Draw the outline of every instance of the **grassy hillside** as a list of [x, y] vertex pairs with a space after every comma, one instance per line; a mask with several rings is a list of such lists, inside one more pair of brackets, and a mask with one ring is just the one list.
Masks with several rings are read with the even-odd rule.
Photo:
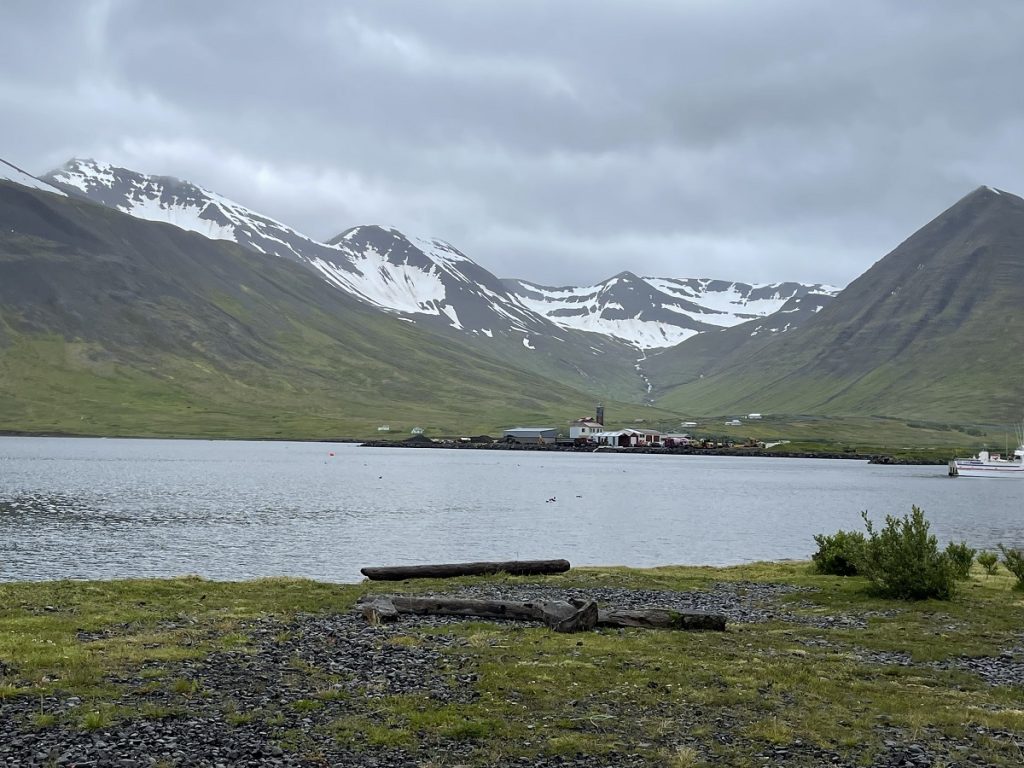
[[658, 403], [673, 410], [709, 413], [747, 412], [808, 413], [839, 416], [882, 416], [948, 422], [1006, 422], [1018, 420], [1024, 407], [1024, 333], [1020, 329], [1021, 287], [1024, 283], [1024, 199], [982, 188], [965, 198], [915, 234], [848, 287], [810, 323], [765, 342], [753, 336], [743, 327], [685, 343], [651, 361], [652, 378], [661, 385]]
[[[492, 431], [517, 423], [560, 424], [591, 411], [596, 396], [522, 370], [359, 304], [296, 265], [164, 225], [137, 220], [83, 201], [67, 200], [0, 183], [0, 430], [102, 434], [310, 438], [375, 435], [380, 422], [406, 432], [417, 425], [436, 435]], [[650, 409], [632, 406], [639, 416]]]

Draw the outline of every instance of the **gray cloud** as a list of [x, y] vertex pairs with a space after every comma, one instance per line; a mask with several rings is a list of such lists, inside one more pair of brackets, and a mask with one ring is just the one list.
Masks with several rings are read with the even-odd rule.
[[1024, 94], [1018, 82], [1024, 67], [1024, 3], [996, 0], [968, 8], [952, 0], [921, 3], [880, 0], [842, 5], [812, 1], [706, 3], [647, 0], [496, 3], [453, 0], [283, 3], [14, 0], [5, 4], [0, 41], [0, 156], [40, 174], [73, 155], [94, 157], [136, 169], [187, 178], [323, 239], [358, 223], [388, 223], [416, 234], [446, 238], [497, 274], [559, 284], [595, 281], [625, 269], [644, 274], [754, 280], [794, 279], [845, 284], [930, 218], [981, 183], [1024, 194]]

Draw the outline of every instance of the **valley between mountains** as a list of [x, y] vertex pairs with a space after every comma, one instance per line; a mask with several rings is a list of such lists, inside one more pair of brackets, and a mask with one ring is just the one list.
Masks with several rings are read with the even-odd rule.
[[316, 438], [366, 437], [384, 422], [406, 435], [415, 426], [435, 435], [482, 433], [524, 423], [562, 425], [604, 402], [612, 422], [677, 425], [683, 419], [755, 413], [840, 420], [922, 421], [934, 425], [996, 424], [1018, 420], [1024, 401], [1024, 334], [1018, 330], [1024, 280], [1024, 199], [982, 186], [927, 224], [846, 288], [790, 282], [757, 285], [705, 276], [642, 277], [626, 270], [594, 286], [547, 286], [490, 273], [453, 245], [377, 225], [354, 225], [324, 243], [190, 182], [148, 175], [89, 160], [73, 160], [39, 178], [0, 160], [0, 431], [38, 433]]

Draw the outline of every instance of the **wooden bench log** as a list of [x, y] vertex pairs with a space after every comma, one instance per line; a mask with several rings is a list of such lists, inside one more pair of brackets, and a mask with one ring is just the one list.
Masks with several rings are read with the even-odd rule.
[[631, 609], [600, 609], [598, 621], [598, 626], [652, 628], [682, 630], [697, 630], [724, 631], [726, 627], [726, 616], [701, 612], [684, 612], [661, 608]]
[[447, 578], [460, 576], [489, 575], [503, 572], [512, 575], [544, 575], [567, 572], [570, 568], [570, 562], [564, 559], [546, 560], [492, 562], [479, 562], [406, 566], [365, 567], [361, 569], [361, 573], [370, 580], [395, 581], [418, 578]]
[[591, 600], [553, 601], [531, 601], [527, 602], [436, 597], [386, 596], [371, 596], [360, 600], [360, 608], [370, 622], [386, 621], [393, 611], [397, 614], [444, 615], [541, 621], [557, 632], [575, 632], [593, 629], [598, 620], [598, 610], [596, 602]]

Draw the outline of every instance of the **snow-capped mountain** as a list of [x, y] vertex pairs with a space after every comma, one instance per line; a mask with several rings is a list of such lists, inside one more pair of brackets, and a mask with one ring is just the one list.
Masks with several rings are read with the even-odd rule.
[[[410, 238], [395, 229], [377, 226], [359, 226], [348, 230], [329, 241], [329, 246], [344, 255], [351, 266], [350, 271], [340, 271], [328, 262], [314, 260], [313, 264], [330, 281], [377, 306], [407, 315], [437, 315], [454, 328], [492, 337], [494, 333], [550, 333], [557, 329], [528, 309], [506, 289], [501, 280], [443, 240]], [[524, 346], [530, 346], [528, 337], [524, 337]]]
[[410, 321], [439, 325], [487, 337], [512, 334], [522, 335], [524, 347], [531, 348], [530, 334], [549, 334], [558, 330], [543, 317], [528, 310], [497, 278], [444, 241], [408, 237], [395, 229], [378, 226], [362, 226], [347, 230], [328, 243], [319, 242], [282, 223], [196, 185], [167, 176], [152, 176], [90, 160], [75, 159], [44, 175], [46, 180], [63, 189], [140, 218], [164, 222], [213, 238], [233, 241], [246, 248], [291, 259], [318, 271], [329, 283], [385, 311], [399, 314]]
[[[320, 242], [210, 190], [172, 177], [148, 175], [91, 160], [75, 159], [37, 179], [68, 192], [143, 219], [164, 222], [214, 239], [229, 240], [249, 249], [290, 259], [317, 271], [329, 283], [371, 305], [412, 322], [487, 338], [507, 337], [531, 351], [540, 343], [564, 342], [566, 333], [584, 331], [604, 337], [604, 341], [650, 350], [671, 347], [698, 333], [730, 326], [783, 310], [788, 301], [813, 296], [822, 305], [838, 291], [830, 286], [793, 283], [754, 285], [717, 280], [640, 277], [627, 271], [594, 286], [552, 288], [520, 280], [501, 280], [445, 241], [412, 237], [395, 229], [376, 225], [352, 227], [328, 242]], [[765, 324], [765, 331], [784, 330], [799, 320], [796, 315]], [[595, 356], [603, 350], [586, 343], [576, 345]]]
[[[807, 285], [793, 282], [757, 285], [716, 280], [639, 277], [629, 272], [624, 272], [596, 285], [581, 287], [546, 287], [520, 280], [506, 280], [505, 284], [530, 309], [547, 317], [561, 327], [594, 332], [614, 337], [645, 350], [671, 347], [699, 333], [739, 324], [755, 318], [794, 311], [805, 298], [820, 309], [839, 291], [834, 287], [819, 284]], [[766, 331], [787, 330], [787, 323], [795, 328], [796, 315], [764, 325]]]

